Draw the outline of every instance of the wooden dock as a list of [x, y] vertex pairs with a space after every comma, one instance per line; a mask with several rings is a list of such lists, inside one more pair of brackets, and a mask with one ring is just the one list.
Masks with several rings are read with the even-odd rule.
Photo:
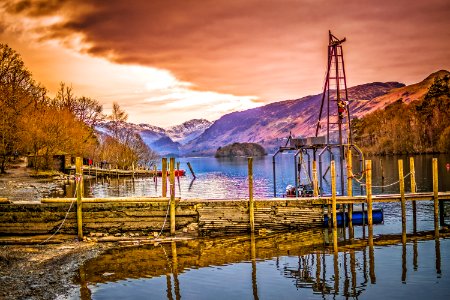
[[[108, 169], [97, 167], [83, 166], [82, 171], [84, 175], [99, 177], [107, 177], [105, 176], [114, 177], [152, 177], [156, 176], [158, 177], [162, 177], [162, 170], [150, 169], [152, 170], [142, 169], [129, 170], [117, 169]], [[70, 174], [76, 174], [76, 167], [70, 167], [65, 169], [65, 173]], [[175, 173], [175, 177], [181, 176], [185, 176], [185, 170], [178, 170], [178, 169], [174, 171]], [[169, 175], [169, 172], [166, 173]]]

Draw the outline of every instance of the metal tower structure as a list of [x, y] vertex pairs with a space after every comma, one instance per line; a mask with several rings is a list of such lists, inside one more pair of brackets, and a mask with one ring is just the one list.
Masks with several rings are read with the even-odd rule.
[[322, 129], [322, 125], [326, 119], [326, 145], [325, 149], [330, 153], [330, 161], [334, 156], [330, 148], [339, 148], [340, 177], [341, 181], [341, 193], [344, 194], [344, 144], [353, 145], [350, 123], [350, 117], [349, 102], [346, 79], [344, 60], [342, 45], [347, 39], [339, 39], [329, 31], [328, 59], [328, 63], [318, 121], [316, 129], [316, 138], [322, 131], [322, 135], [325, 130]]
[[[342, 44], [346, 39], [340, 40], [329, 31], [328, 60], [328, 64], [324, 86], [318, 122], [316, 129], [316, 138], [322, 128], [322, 122], [325, 117], [323, 114], [324, 106], [326, 110], [326, 141], [327, 145], [344, 145], [343, 134], [347, 132], [347, 143], [352, 145], [352, 135], [350, 125], [350, 118], [349, 103], [343, 53]], [[331, 133], [336, 131], [336, 124], [337, 125], [338, 137], [337, 141]]]

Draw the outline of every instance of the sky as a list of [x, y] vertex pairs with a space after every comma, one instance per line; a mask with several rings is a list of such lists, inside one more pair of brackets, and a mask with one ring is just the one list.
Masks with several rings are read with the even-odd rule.
[[397, 81], [407, 84], [419, 82], [435, 71], [450, 68], [450, 0], [340, 0], [88, 0], [0, 0], [0, 42], [7, 44], [19, 53], [36, 81], [41, 82], [51, 94], [56, 94], [60, 81], [72, 86], [75, 95], [96, 98], [109, 114], [114, 101], [129, 113], [129, 121], [164, 127], [175, 125], [194, 118], [204, 118], [212, 121], [227, 113], [251, 108], [282, 100], [294, 99], [321, 92], [326, 71], [328, 34], [329, 29], [336, 37], [348, 39], [343, 45], [348, 86], [377, 81]]

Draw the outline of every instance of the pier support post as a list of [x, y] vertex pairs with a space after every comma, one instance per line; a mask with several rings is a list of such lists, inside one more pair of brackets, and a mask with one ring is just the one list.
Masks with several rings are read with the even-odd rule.
[[174, 172], [175, 164], [175, 158], [171, 156], [170, 160], [170, 164], [169, 168], [170, 172], [170, 176], [169, 180], [170, 184], [170, 231], [171, 235], [175, 235], [176, 225], [176, 214], [175, 207], [176, 209], [175, 196], [175, 170]]
[[404, 179], [403, 164], [403, 160], [399, 159], [401, 160], [398, 160], [398, 167], [399, 181], [399, 185], [401, 200], [401, 211], [402, 231], [402, 243], [406, 242], [406, 209], [405, 190]]
[[433, 184], [433, 190], [434, 210], [434, 222], [435, 234], [435, 238], [439, 238], [439, 209], [438, 188], [438, 162], [437, 158], [433, 158], [432, 163]]
[[77, 205], [77, 228], [78, 240], [81, 241], [83, 240], [82, 221], [82, 181], [83, 177], [82, 164], [82, 158], [80, 157], [76, 157], [76, 178], [75, 176], [76, 183]]
[[314, 197], [318, 197], [319, 193], [318, 185], [317, 170], [317, 161], [315, 160], [313, 160], [312, 165], [312, 169], [313, 175], [312, 173], [313, 179], [313, 195]]
[[[347, 195], [348, 197], [352, 197], [352, 176], [353, 178], [352, 169], [352, 150], [349, 148], [347, 151]], [[351, 227], [352, 225], [352, 224], [353, 204], [349, 204], [348, 207], [348, 221]]]
[[365, 164], [366, 174], [366, 189], [367, 205], [368, 225], [371, 226], [373, 225], [372, 210], [372, 161], [370, 160], [366, 160]]
[[[414, 158], [412, 157], [410, 157], [410, 166], [411, 186], [411, 194], [416, 193], [416, 188], [415, 169]], [[416, 233], [417, 229], [417, 208], [416, 201], [414, 200], [412, 200], [413, 220], [413, 232]]]
[[165, 157], [163, 157], [162, 160], [161, 168], [162, 172], [162, 197], [167, 197], [167, 158]]
[[254, 218], [254, 209], [253, 190], [253, 159], [252, 157], [248, 157], [248, 170], [249, 198], [249, 209], [250, 227], [251, 231], [253, 234], [255, 229]]
[[196, 176], [190, 163], [191, 162], [187, 162], [187, 165], [194, 179], [196, 179]]
[[335, 162], [333, 159], [331, 162], [331, 184], [332, 200], [332, 220], [333, 228], [337, 228], [337, 224], [336, 207], [336, 179]]

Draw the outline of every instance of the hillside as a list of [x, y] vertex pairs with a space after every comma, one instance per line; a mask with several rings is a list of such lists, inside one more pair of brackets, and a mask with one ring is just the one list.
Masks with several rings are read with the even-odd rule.
[[[239, 112], [235, 112], [225, 115], [219, 119], [201, 135], [183, 147], [184, 152], [188, 155], [209, 154], [214, 154], [215, 149], [220, 145], [230, 144], [236, 142], [253, 142], [263, 145], [269, 152], [280, 145], [283, 139], [289, 136], [290, 131], [294, 135], [310, 136], [314, 134], [318, 116], [318, 112], [321, 101], [321, 94], [317, 95], [307, 96], [299, 99], [276, 102], [260, 107]], [[394, 89], [403, 87], [403, 84], [396, 82], [390, 82], [384, 83], [376, 82], [349, 88], [349, 95], [350, 99], [370, 101], [391, 91]], [[365, 108], [359, 108], [360, 111]]]
[[[185, 155], [213, 155], [218, 146], [238, 142], [253, 142], [263, 145], [269, 153], [281, 145], [290, 132], [295, 136], [314, 136], [322, 95], [318, 94], [297, 99], [272, 103], [264, 106], [239, 112], [235, 112], [225, 115], [216, 121], [201, 135], [181, 148]], [[407, 86], [397, 82], [377, 82], [360, 85], [348, 88], [352, 118], [360, 117], [376, 110], [381, 109], [400, 99], [406, 103], [423, 98], [436, 77], [441, 77], [449, 72], [442, 70], [430, 75], [421, 82]], [[335, 113], [336, 107], [330, 112]]]

